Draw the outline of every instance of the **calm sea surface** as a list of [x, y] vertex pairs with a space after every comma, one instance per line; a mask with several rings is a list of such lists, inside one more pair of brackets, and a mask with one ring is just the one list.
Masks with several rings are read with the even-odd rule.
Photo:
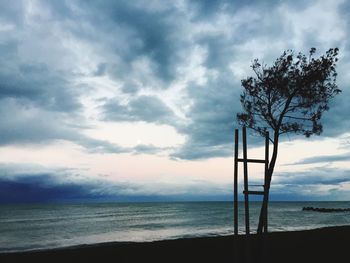
[[[177, 203], [114, 203], [92, 204], [58, 204], [16, 205], [0, 205], [0, 252], [15, 251], [49, 248], [113, 241], [148, 241], [189, 237], [228, 235], [233, 233], [233, 208], [231, 202], [181, 202]], [[302, 207], [307, 206], [341, 208], [350, 208], [350, 202], [271, 202], [269, 212], [269, 231], [298, 230], [340, 225], [350, 225], [350, 212], [342, 213], [322, 213], [302, 211]], [[250, 203], [251, 227], [254, 230], [257, 225], [258, 215], [260, 207], [260, 203]], [[243, 203], [240, 203], [240, 233], [244, 230]]]

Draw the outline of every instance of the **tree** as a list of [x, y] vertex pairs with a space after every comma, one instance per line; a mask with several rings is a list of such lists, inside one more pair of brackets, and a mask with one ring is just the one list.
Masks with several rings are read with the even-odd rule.
[[258, 233], [262, 233], [263, 223], [263, 217], [267, 210], [271, 181], [277, 158], [279, 139], [282, 134], [291, 133], [302, 134], [309, 138], [312, 134], [320, 135], [322, 132], [322, 125], [320, 121], [323, 112], [329, 109], [329, 101], [342, 91], [336, 86], [336, 65], [339, 48], [332, 48], [327, 51], [326, 54], [316, 59], [314, 55], [317, 49], [311, 48], [308, 56], [301, 53], [296, 54], [291, 50], [286, 51], [269, 67], [260, 64], [257, 58], [254, 60], [251, 67], [256, 75], [242, 80], [243, 92], [240, 99], [243, 108], [243, 112], [237, 114], [238, 123], [252, 129], [264, 137], [267, 131], [272, 131], [269, 139], [273, 144], [273, 150], [268, 169], [266, 182], [264, 187], [266, 192], [264, 196], [259, 220]]

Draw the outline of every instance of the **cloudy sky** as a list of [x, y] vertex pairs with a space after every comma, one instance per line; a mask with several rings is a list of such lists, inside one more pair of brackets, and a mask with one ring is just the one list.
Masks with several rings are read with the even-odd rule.
[[[285, 136], [280, 146], [280, 153], [271, 189], [273, 200], [350, 200], [350, 124], [349, 120], [350, 46], [350, 1], [344, 1], [163, 1], [159, 0], [109, 1], [12, 1], [0, 0], [0, 202], [112, 200], [128, 201], [151, 200], [230, 200], [232, 196], [233, 166], [232, 157], [233, 130], [237, 127], [235, 116], [241, 109], [239, 97], [242, 90], [240, 80], [253, 74], [250, 65], [256, 57], [270, 65], [286, 48], [307, 53], [312, 46], [317, 48], [317, 57], [332, 47], [339, 47], [338, 84], [343, 91], [331, 104], [331, 110], [323, 116], [324, 131], [322, 135], [306, 139], [302, 137]], [[249, 134], [249, 156], [259, 158], [263, 156], [262, 140], [254, 134]], [[252, 181], [257, 183], [262, 177], [262, 167], [251, 165], [250, 170]]]

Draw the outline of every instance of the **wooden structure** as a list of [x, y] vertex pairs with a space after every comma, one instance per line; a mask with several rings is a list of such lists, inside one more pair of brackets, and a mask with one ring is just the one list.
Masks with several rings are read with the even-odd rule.
[[[267, 194], [266, 184], [269, 164], [269, 133], [267, 132], [265, 136], [265, 159], [249, 159], [247, 155], [247, 144], [246, 127], [242, 127], [242, 132], [243, 154], [243, 158], [238, 158], [239, 144], [239, 131], [237, 128], [235, 131], [234, 161], [234, 234], [238, 236], [238, 163], [241, 162], [243, 163], [244, 187], [244, 192], [243, 190], [244, 198], [245, 222], [245, 228], [246, 236], [250, 234], [249, 208], [249, 195], [261, 195], [263, 196]], [[265, 165], [264, 174], [264, 184], [262, 185], [263, 189], [262, 191], [250, 191], [248, 181], [248, 163], [260, 163]], [[268, 232], [268, 225], [267, 208], [263, 216], [263, 225], [264, 233]]]

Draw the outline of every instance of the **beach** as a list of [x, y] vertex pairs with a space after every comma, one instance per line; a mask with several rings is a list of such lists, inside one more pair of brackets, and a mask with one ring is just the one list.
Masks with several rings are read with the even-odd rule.
[[261, 237], [255, 234], [251, 234], [248, 239], [244, 234], [236, 237], [231, 236], [190, 238], [149, 242], [112, 242], [88, 245], [84, 245], [55, 249], [40, 250], [0, 254], [0, 263], [12, 262], [102, 262], [112, 260], [116, 262], [247, 262], [246, 253], [250, 258], [250, 262], [348, 262], [350, 255], [348, 250], [350, 242], [350, 226], [340, 226], [336, 227], [329, 227], [311, 230], [278, 232], [269, 233]]

